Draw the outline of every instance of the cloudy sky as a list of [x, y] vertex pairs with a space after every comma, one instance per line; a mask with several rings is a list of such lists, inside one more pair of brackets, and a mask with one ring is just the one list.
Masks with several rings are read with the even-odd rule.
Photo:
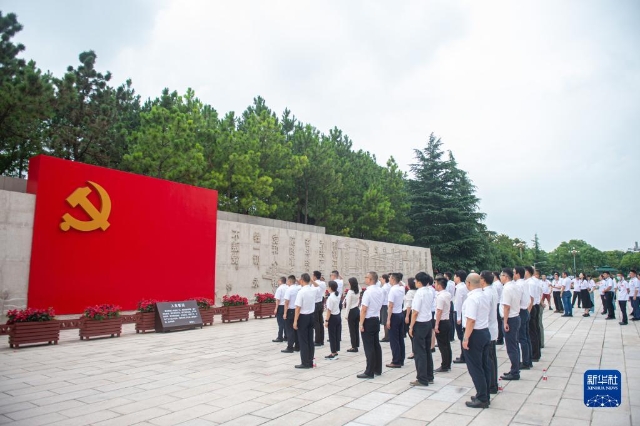
[[200, 98], [222, 112], [243, 110], [260, 94], [276, 112], [288, 107], [298, 118], [326, 132], [335, 125], [352, 137], [355, 147], [371, 151], [382, 165], [392, 154], [407, 172], [415, 149], [424, 146], [431, 131], [439, 136], [475, 182], [489, 229], [530, 241], [537, 232], [546, 251], [571, 238], [583, 239], [601, 249], [626, 249], [640, 238], [640, 2], [632, 0], [498, 1], [240, 1], [130, 0], [92, 1], [0, 0], [0, 11], [16, 13], [25, 30], [15, 38], [27, 46], [24, 57], [36, 60], [38, 66], [60, 76], [82, 50], [96, 50], [99, 70], [111, 70], [117, 84], [130, 77], [142, 97], [156, 97], [164, 87], [181, 92], [191, 86]]

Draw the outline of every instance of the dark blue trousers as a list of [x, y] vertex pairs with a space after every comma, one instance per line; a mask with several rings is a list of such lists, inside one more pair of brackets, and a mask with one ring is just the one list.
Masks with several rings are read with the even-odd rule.
[[521, 326], [521, 320], [519, 316], [518, 317], [508, 318], [509, 331], [504, 330], [504, 335], [507, 353], [511, 363], [510, 374], [519, 377], [520, 375], [520, 348], [518, 342], [519, 333]]
[[297, 322], [298, 330], [298, 336], [300, 347], [301, 364], [308, 367], [313, 367], [313, 363], [315, 347], [314, 340], [314, 314], [300, 314]]
[[396, 365], [404, 365], [405, 355], [404, 330], [404, 317], [402, 313], [392, 313], [390, 320], [389, 338], [392, 355], [392, 363]]
[[431, 321], [426, 321], [424, 322], [415, 322], [413, 330], [414, 337], [413, 340], [413, 345], [414, 359], [416, 370], [416, 379], [424, 385], [428, 386], [430, 380], [434, 380], [434, 368], [433, 359], [431, 351], [431, 344], [432, 328]]
[[489, 354], [491, 343], [489, 330], [486, 328], [484, 329], [473, 330], [469, 338], [468, 345], [469, 349], [464, 349], [466, 363], [470, 375], [476, 389], [476, 398], [482, 402], [489, 402], [489, 388], [491, 380], [491, 376], [492, 368]]
[[287, 309], [287, 318], [285, 321], [287, 340], [287, 349], [298, 349], [299, 347], [298, 335], [298, 331], [293, 328], [293, 326], [295, 315], [295, 309]]
[[520, 326], [518, 338], [521, 348], [522, 357], [522, 361], [523, 365], [528, 366], [532, 366], [532, 349], [531, 342], [529, 334], [529, 323], [530, 317], [528, 309], [520, 309], [519, 318], [520, 316]]
[[276, 318], [278, 326], [278, 332], [277, 339], [282, 340], [286, 334], [285, 329], [285, 321], [283, 317], [284, 315], [284, 305], [278, 305], [276, 314]]

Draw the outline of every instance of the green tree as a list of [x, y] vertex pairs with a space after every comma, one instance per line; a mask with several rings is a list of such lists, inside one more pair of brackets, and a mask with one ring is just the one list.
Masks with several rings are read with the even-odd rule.
[[28, 162], [29, 158], [42, 152], [42, 141], [45, 121], [52, 115], [53, 88], [51, 84], [51, 76], [47, 74], [42, 74], [33, 61], [26, 62], [17, 56], [26, 48], [21, 44], [14, 44], [11, 40], [23, 27], [18, 21], [16, 15], [11, 13], [4, 16], [0, 10], [0, 174], [18, 177], [24, 177], [28, 169]]

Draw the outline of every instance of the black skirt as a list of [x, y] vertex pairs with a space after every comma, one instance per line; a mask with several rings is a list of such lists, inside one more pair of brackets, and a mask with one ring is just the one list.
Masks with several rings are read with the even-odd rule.
[[593, 306], [589, 295], [589, 291], [586, 289], [582, 289], [580, 292], [581, 299], [582, 303], [582, 308], [587, 309], [591, 309]]

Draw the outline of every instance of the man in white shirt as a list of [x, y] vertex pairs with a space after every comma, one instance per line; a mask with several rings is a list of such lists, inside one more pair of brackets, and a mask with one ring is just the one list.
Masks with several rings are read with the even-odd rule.
[[280, 284], [276, 291], [274, 296], [276, 300], [276, 306], [274, 309], [278, 326], [278, 333], [276, 339], [272, 340], [274, 342], [282, 342], [286, 340], [285, 323], [284, 318], [284, 304], [285, 306], [284, 293], [288, 287], [286, 283], [287, 280], [284, 276], [279, 279]]
[[532, 299], [532, 304], [530, 309], [529, 332], [532, 361], [537, 362], [539, 361], [541, 356], [540, 337], [540, 303], [542, 295], [542, 288], [538, 281], [534, 276], [534, 271], [532, 266], [525, 266], [525, 282], [528, 287]]
[[496, 345], [496, 340], [498, 337], [498, 331], [501, 326], [498, 320], [498, 312], [499, 298], [492, 281], [495, 276], [493, 272], [489, 271], [482, 271], [480, 275], [483, 292], [483, 295], [486, 297], [490, 304], [489, 325], [489, 331], [491, 339], [489, 354], [491, 369], [491, 373], [489, 387], [489, 394], [498, 394], [498, 367]]
[[[545, 305], [544, 306], [545, 294], [544, 296], [545, 286], [549, 292], [546, 296], [550, 296], [550, 283], [547, 281], [546, 283], [541, 280], [541, 272], [537, 269], [535, 269], [534, 274], [534, 278], [538, 283], [541, 293], [541, 299], [539, 307], [539, 329], [540, 349], [544, 348], [544, 341], [545, 343], [544, 334], [544, 321], [543, 321]], [[551, 299], [547, 298], [549, 304]]]
[[399, 368], [404, 365], [405, 355], [404, 332], [404, 316], [402, 308], [404, 299], [405, 291], [404, 285], [401, 281], [401, 275], [398, 273], [391, 273], [389, 278], [391, 287], [388, 296], [388, 317], [386, 326], [389, 331], [389, 338], [392, 355], [392, 363], [385, 365], [389, 368]]
[[447, 280], [444, 276], [443, 278], [437, 278], [435, 283], [436, 297], [435, 334], [442, 360], [441, 365], [435, 372], [447, 372], [451, 370], [452, 356], [451, 343], [449, 338], [450, 334], [451, 324], [449, 314], [451, 307], [451, 294], [446, 290], [447, 284]]
[[604, 295], [606, 306], [606, 311], [608, 315], [606, 319], [608, 320], [615, 319], [615, 314], [613, 306], [613, 299], [615, 291], [613, 281], [610, 276], [609, 272], [603, 272], [603, 280], [604, 282], [601, 288]]
[[323, 315], [324, 307], [324, 301], [326, 290], [326, 283], [321, 279], [322, 275], [319, 271], [313, 271], [314, 280], [312, 285], [316, 290], [314, 318], [315, 340], [315, 346], [324, 346], [324, 319]]
[[476, 408], [488, 408], [490, 401], [489, 389], [492, 369], [489, 352], [491, 345], [491, 338], [489, 328], [489, 319], [491, 311], [491, 301], [483, 293], [480, 276], [476, 273], [471, 273], [466, 278], [466, 283], [468, 294], [462, 308], [463, 327], [465, 331], [463, 338], [463, 347], [467, 368], [476, 389], [476, 396], [465, 403], [467, 407]]
[[502, 297], [503, 285], [500, 281], [500, 272], [495, 271], [491, 273], [493, 274], [493, 282], [491, 285], [496, 293], [498, 297], [498, 302], [496, 306], [497, 316], [497, 320], [499, 325], [498, 330], [498, 336], [496, 341], [496, 345], [504, 345], [504, 337], [502, 323], [502, 317], [500, 316], [499, 303]]
[[[339, 273], [337, 270], [333, 270], [330, 275], [331, 279], [337, 283], [340, 300], [340, 303], [339, 307], [341, 312], [344, 305], [345, 294], [344, 287], [344, 282], [341, 278]], [[341, 341], [342, 331], [342, 322], [339, 323], [338, 330], [338, 340]]]
[[504, 268], [500, 275], [503, 286], [503, 292], [500, 304], [501, 316], [503, 319], [503, 325], [506, 348], [511, 364], [510, 371], [500, 376], [504, 380], [520, 380], [520, 349], [518, 344], [518, 340], [520, 325], [520, 303], [522, 295], [522, 290], [512, 281], [513, 277], [513, 270], [509, 268]]
[[562, 303], [564, 307], [564, 312], [563, 317], [573, 317], [572, 313], [571, 296], [572, 298], [571, 289], [571, 280], [568, 276], [567, 272], [562, 272], [562, 289], [561, 291]]
[[542, 285], [543, 291], [541, 305], [540, 305], [543, 310], [546, 306], [547, 303], [548, 305], [549, 310], [553, 310], [551, 306], [551, 282], [547, 279], [546, 275], [542, 275], [541, 278]]
[[444, 276], [447, 280], [447, 284], [446, 291], [450, 294], [451, 300], [449, 313], [450, 327], [450, 332], [449, 338], [451, 342], [455, 341], [456, 327], [455, 329], [456, 320], [454, 307], [453, 303], [455, 295], [455, 289], [456, 285], [453, 279], [453, 272], [445, 272]]
[[389, 282], [389, 275], [384, 274], [380, 277], [381, 283], [381, 288], [383, 292], [383, 301], [380, 313], [380, 323], [382, 326], [384, 335], [380, 342], [389, 342], [388, 335], [388, 330], [386, 326], [388, 319], [388, 297], [391, 286]]
[[460, 339], [461, 356], [453, 360], [453, 363], [460, 364], [465, 363], [465, 354], [462, 348], [462, 341], [464, 333], [462, 322], [462, 307], [467, 296], [468, 291], [465, 282], [467, 275], [466, 271], [462, 270], [455, 271], [454, 280], [456, 284], [456, 288], [454, 300], [454, 309], [456, 312], [456, 331], [459, 341]]
[[285, 321], [287, 338], [287, 348], [280, 351], [284, 353], [292, 353], [295, 351], [300, 351], [298, 336], [297, 331], [293, 327], [295, 316], [295, 305], [297, 294], [301, 287], [297, 282], [294, 275], [287, 276], [287, 289], [284, 295], [284, 315], [283, 317]]
[[357, 375], [358, 378], [371, 378], [382, 373], [382, 352], [379, 339], [380, 323], [380, 312], [384, 297], [383, 289], [375, 285], [378, 280], [378, 276], [376, 272], [369, 272], [365, 277], [365, 283], [367, 287], [363, 294], [362, 298], [360, 316], [360, 329], [366, 360], [366, 367], [365, 372]]
[[519, 341], [521, 349], [522, 362], [519, 369], [529, 370], [532, 366], [532, 350], [529, 332], [530, 313], [533, 304], [533, 300], [530, 294], [529, 287], [524, 280], [524, 275], [525, 269], [522, 267], [515, 267], [513, 272], [516, 285], [520, 288], [522, 292], [520, 306], [520, 313], [519, 313], [521, 321], [519, 335]]
[[617, 289], [617, 299], [621, 311], [622, 321], [618, 323], [621, 325], [628, 325], [627, 308], [627, 303], [629, 299], [629, 286], [622, 273], [618, 273], [617, 276], [618, 280]]
[[293, 327], [298, 332], [298, 336], [300, 347], [301, 364], [294, 367], [298, 368], [305, 369], [313, 368], [314, 352], [315, 351], [313, 339], [314, 327], [314, 314], [316, 307], [316, 299], [317, 289], [310, 285], [311, 278], [308, 273], [303, 273], [299, 281], [301, 287], [296, 296], [295, 307], [295, 315]]
[[433, 282], [433, 278], [424, 272], [420, 272], [415, 276], [417, 291], [412, 302], [412, 313], [409, 331], [410, 336], [413, 338], [413, 345], [414, 359], [416, 370], [416, 381], [409, 382], [411, 386], [427, 386], [434, 382], [434, 378], [433, 357], [430, 349], [432, 336], [432, 316], [431, 309], [433, 302], [434, 293], [430, 287]]
[[634, 321], [640, 320], [640, 282], [637, 277], [637, 272], [635, 269], [631, 269], [629, 273], [629, 294], [632, 307], [631, 320]]
[[572, 297], [571, 301], [572, 307], [574, 309], [576, 300], [578, 301], [578, 309], [582, 308], [580, 295], [581, 287], [581, 281], [578, 275], [577, 275], [572, 279], [571, 280], [571, 287]]
[[562, 313], [564, 308], [562, 301], [561, 294], [563, 286], [560, 280], [558, 271], [554, 273], [554, 278], [552, 282], [553, 297], [554, 301], [555, 313]]

